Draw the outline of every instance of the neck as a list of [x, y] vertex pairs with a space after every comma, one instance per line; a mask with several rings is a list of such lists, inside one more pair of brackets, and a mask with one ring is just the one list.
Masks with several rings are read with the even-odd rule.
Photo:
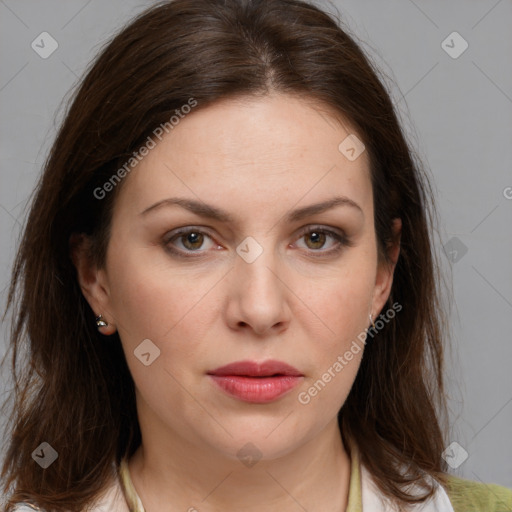
[[[266, 461], [264, 457], [253, 465], [244, 465], [239, 459], [234, 460], [211, 448], [191, 444], [185, 439], [172, 436], [162, 438], [149, 434], [145, 436], [141, 425], [143, 443], [130, 459], [128, 464], [133, 484], [147, 512], [155, 512], [170, 509], [177, 510], [205, 512], [240, 510], [247, 512], [273, 511], [321, 510], [328, 512], [344, 512], [347, 506], [350, 475], [350, 460], [342, 442], [336, 418], [312, 439], [284, 455]], [[165, 443], [154, 442], [159, 439], [166, 439]]]

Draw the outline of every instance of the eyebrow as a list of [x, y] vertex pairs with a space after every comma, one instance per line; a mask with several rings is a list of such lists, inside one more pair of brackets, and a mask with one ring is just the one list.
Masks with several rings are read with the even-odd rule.
[[[235, 221], [234, 217], [226, 211], [212, 205], [209, 205], [201, 201], [197, 201], [192, 199], [175, 197], [164, 199], [150, 206], [141, 212], [140, 215], [144, 216], [153, 211], [170, 206], [177, 205], [199, 216], [216, 220], [221, 222], [232, 223]], [[285, 215], [285, 221], [290, 222], [296, 222], [313, 215], [321, 213], [338, 206], [347, 206], [357, 210], [364, 216], [362, 208], [353, 200], [345, 196], [337, 196], [330, 199], [317, 203], [293, 210]]]

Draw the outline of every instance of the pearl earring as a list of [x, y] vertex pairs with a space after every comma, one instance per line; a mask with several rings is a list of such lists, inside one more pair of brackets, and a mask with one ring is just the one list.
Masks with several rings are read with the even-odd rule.
[[97, 316], [95, 320], [96, 322], [97, 327], [99, 328], [108, 326], [108, 322], [106, 322], [103, 318], [101, 314]]

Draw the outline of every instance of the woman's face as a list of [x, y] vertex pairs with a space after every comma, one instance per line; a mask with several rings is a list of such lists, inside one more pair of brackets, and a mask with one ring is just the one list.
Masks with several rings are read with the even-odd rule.
[[[180, 443], [216, 451], [232, 459], [249, 442], [268, 460], [292, 451], [334, 424], [357, 373], [363, 351], [355, 352], [353, 343], [369, 324], [369, 312], [376, 318], [389, 295], [393, 268], [378, 265], [368, 156], [364, 150], [355, 160], [345, 141], [351, 130], [299, 98], [275, 94], [258, 99], [226, 100], [185, 116], [125, 179], [115, 206], [106, 264], [85, 292], [92, 306], [118, 329], [137, 392], [137, 406], [142, 429], [165, 443]], [[252, 363], [218, 371], [223, 366], [239, 362]], [[343, 357], [351, 348], [352, 358]], [[331, 207], [314, 206], [332, 202]]]

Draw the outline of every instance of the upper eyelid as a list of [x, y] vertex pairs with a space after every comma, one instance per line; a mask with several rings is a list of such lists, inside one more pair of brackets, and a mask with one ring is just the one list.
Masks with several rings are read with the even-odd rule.
[[345, 231], [340, 228], [333, 227], [329, 226], [325, 226], [320, 224], [311, 224], [299, 229], [298, 232], [299, 236], [305, 233], [308, 233], [317, 229], [320, 231], [331, 232], [342, 236], [346, 236]]

